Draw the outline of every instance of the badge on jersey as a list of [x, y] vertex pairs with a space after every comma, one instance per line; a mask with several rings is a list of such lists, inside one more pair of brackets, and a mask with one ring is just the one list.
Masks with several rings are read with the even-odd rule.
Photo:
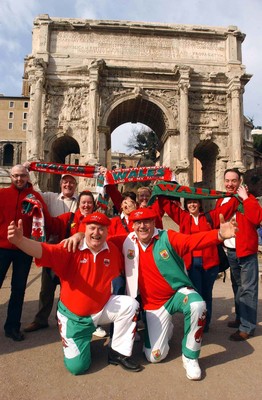
[[109, 267], [110, 263], [110, 259], [104, 259], [104, 265], [107, 267]]
[[164, 259], [169, 259], [169, 257], [170, 257], [168, 252], [165, 248], [164, 250], [160, 251], [160, 256]]
[[128, 249], [127, 252], [127, 258], [131, 260], [134, 259], [135, 255], [135, 250], [131, 249]]

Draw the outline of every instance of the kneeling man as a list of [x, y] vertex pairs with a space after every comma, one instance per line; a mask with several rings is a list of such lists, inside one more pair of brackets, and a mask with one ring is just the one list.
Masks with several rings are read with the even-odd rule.
[[96, 330], [96, 326], [114, 322], [114, 332], [108, 358], [108, 362], [115, 365], [120, 365], [125, 369], [132, 371], [140, 371], [142, 367], [134, 363], [130, 357], [132, 352], [136, 322], [136, 317], [139, 306], [138, 302], [129, 296], [111, 295], [112, 280], [120, 275], [123, 265], [122, 255], [114, 244], [106, 240], [110, 219], [101, 213], [96, 212], [87, 216], [82, 222], [86, 224], [85, 239], [75, 253], [67, 251], [63, 244], [50, 244], [33, 241], [23, 236], [22, 220], [18, 221], [18, 227], [12, 221], [8, 228], [8, 240], [26, 253], [36, 258], [35, 262], [38, 266], [47, 265], [52, 268], [61, 281], [61, 291], [57, 314], [59, 328], [63, 346], [65, 367], [74, 375], [83, 373], [90, 367], [91, 361], [90, 343], [92, 338], [92, 333]]
[[192, 380], [201, 380], [201, 370], [198, 363], [202, 339], [202, 335], [206, 317], [206, 305], [202, 298], [196, 291], [186, 272], [182, 258], [185, 254], [194, 250], [199, 250], [211, 245], [218, 244], [226, 238], [235, 236], [238, 227], [235, 221], [225, 223], [222, 215], [220, 215], [220, 230], [214, 230], [187, 235], [170, 230], [158, 230], [155, 226], [156, 215], [153, 209], [147, 208], [140, 208], [130, 213], [129, 220], [133, 222], [134, 231], [129, 234], [123, 243], [123, 252], [125, 259], [126, 282], [127, 294], [135, 298], [139, 292], [141, 296], [143, 308], [145, 312], [146, 332], [144, 347], [145, 356], [150, 362], [155, 363], [159, 362], [167, 356], [169, 349], [169, 342], [173, 332], [172, 315], [178, 311], [184, 314], [184, 337], [182, 341], [182, 360], [188, 378]]

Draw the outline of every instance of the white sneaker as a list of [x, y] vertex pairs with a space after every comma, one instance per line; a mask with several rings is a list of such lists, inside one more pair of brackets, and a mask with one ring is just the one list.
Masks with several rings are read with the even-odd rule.
[[93, 332], [93, 336], [94, 334], [95, 336], [103, 338], [104, 337], [108, 334], [107, 333], [102, 327], [98, 326], [95, 332]]
[[201, 370], [198, 363], [198, 359], [190, 359], [185, 356], [182, 353], [182, 357], [183, 365], [186, 370], [186, 375], [188, 379], [193, 380], [200, 380], [201, 378]]

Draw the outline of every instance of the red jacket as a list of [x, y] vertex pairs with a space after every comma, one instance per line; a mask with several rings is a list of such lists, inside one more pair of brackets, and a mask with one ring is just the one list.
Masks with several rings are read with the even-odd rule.
[[[81, 232], [85, 232], [85, 224], [82, 224], [82, 219], [83, 221], [85, 215], [81, 214], [79, 207], [74, 214], [73, 219], [70, 225], [70, 226], [69, 234], [70, 236], [80, 231]], [[60, 226], [59, 239], [62, 240], [65, 238], [67, 231], [67, 227], [69, 222], [72, 215], [71, 211], [66, 213], [58, 215], [60, 216], [55, 217], [59, 222], [60, 220]]]
[[0, 189], [0, 248], [15, 249], [16, 247], [8, 241], [7, 236], [7, 229], [10, 223], [14, 220], [17, 225], [18, 220], [22, 218], [23, 226], [24, 236], [30, 238], [32, 226], [32, 217], [22, 213], [22, 202], [28, 194], [33, 194], [37, 199], [41, 201], [43, 208], [44, 217], [45, 219], [46, 235], [49, 236], [50, 232], [54, 231], [56, 225], [55, 220], [51, 217], [49, 213], [46, 205], [43, 199], [39, 193], [35, 191], [29, 182], [27, 187], [19, 191], [13, 183], [10, 187]]
[[[257, 227], [261, 220], [258, 212], [255, 212], [259, 206], [258, 202], [253, 195], [249, 194], [249, 197], [243, 202], [244, 206], [244, 214], [236, 210], [236, 222], [237, 220], [239, 230], [236, 235], [236, 255], [239, 259], [239, 257], [244, 257], [249, 255], [256, 254], [258, 250], [258, 240]], [[216, 207], [220, 208], [220, 205], [223, 199], [219, 199], [217, 202]], [[250, 207], [246, 207], [245, 204], [248, 206]]]
[[[225, 219], [229, 219], [234, 213], [239, 204], [239, 202], [234, 196], [230, 201], [219, 208], [216, 208], [208, 212], [213, 222], [213, 228], [211, 227], [209, 222], [208, 222], [204, 213], [199, 214], [198, 226], [200, 232], [209, 231], [214, 228], [219, 228], [220, 222], [219, 218], [219, 214], [223, 214]], [[193, 218], [187, 210], [184, 210], [177, 205], [173, 204], [173, 212], [176, 208], [176, 213], [173, 213], [173, 218], [176, 223], [180, 226], [180, 233], [191, 234], [192, 218]], [[219, 264], [219, 259], [216, 245], [205, 248], [202, 251], [203, 268], [208, 269], [213, 267]], [[187, 253], [183, 258], [187, 269], [190, 269], [192, 262], [192, 253]]]
[[[161, 229], [163, 229], [163, 224], [162, 219], [165, 213], [166, 212], [173, 219], [174, 210], [173, 209], [173, 205], [174, 201], [176, 204], [176, 201], [172, 200], [169, 199], [164, 196], [159, 196], [159, 198], [150, 206], [155, 212], [157, 216], [156, 219], [156, 228]], [[121, 209], [122, 196], [115, 185], [107, 185], [106, 187], [106, 191], [107, 193], [111, 198], [117, 210], [120, 211]]]
[[261, 224], [262, 222], [262, 208], [257, 200], [253, 198], [249, 197], [249, 198], [244, 201], [243, 200], [244, 211], [246, 215], [250, 215], [249, 216], [250, 221], [253, 221], [254, 225], [258, 223], [255, 221], [259, 220]]
[[124, 221], [123, 222], [120, 216], [116, 216], [116, 217], [111, 218], [111, 223], [108, 230], [108, 238], [109, 236], [120, 235], [126, 235], [134, 230], [133, 227], [133, 222], [129, 221], [128, 225], [126, 222], [126, 220]]

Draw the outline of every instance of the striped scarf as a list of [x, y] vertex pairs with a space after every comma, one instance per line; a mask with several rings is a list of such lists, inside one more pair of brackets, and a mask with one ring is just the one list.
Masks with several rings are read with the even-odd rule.
[[163, 180], [170, 181], [174, 181], [175, 177], [171, 169], [166, 167], [157, 166], [126, 168], [118, 168], [112, 171], [108, 170], [105, 175], [100, 174], [99, 170], [99, 166], [86, 166], [62, 164], [41, 162], [31, 162], [29, 168], [30, 171], [43, 172], [62, 175], [67, 173], [71, 175], [80, 176], [97, 179], [97, 190], [98, 196], [97, 203], [97, 207], [105, 211], [107, 208], [109, 199], [105, 192], [104, 187], [109, 184], [114, 184], [140, 181], [138, 182], [147, 181], [158, 181]]
[[32, 194], [28, 194], [24, 199], [22, 202], [22, 214], [25, 214], [31, 217], [32, 217], [32, 222], [31, 239], [36, 240], [34, 241], [44, 242], [46, 241], [45, 228], [43, 211], [41, 202]]

